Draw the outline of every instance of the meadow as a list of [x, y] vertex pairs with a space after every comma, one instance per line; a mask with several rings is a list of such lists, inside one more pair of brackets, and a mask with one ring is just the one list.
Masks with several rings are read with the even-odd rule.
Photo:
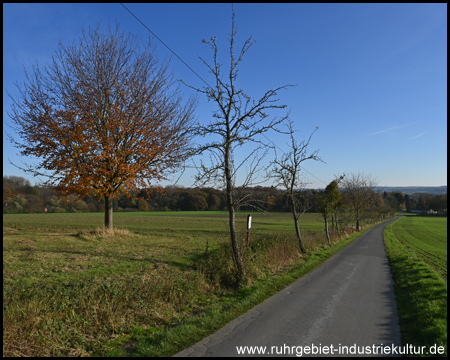
[[[3, 215], [3, 356], [169, 356], [201, 339], [320, 264], [334, 253], [359, 236], [361, 232], [344, 239], [332, 238], [335, 244], [331, 247], [327, 246], [321, 215], [308, 213], [301, 217], [300, 225], [309, 256], [302, 256], [299, 252], [291, 214], [275, 213], [254, 213], [250, 237], [250, 245], [245, 251], [247, 283], [237, 289], [229, 244], [227, 212], [175, 212], [147, 213], [114, 213], [115, 233], [109, 233], [102, 230], [103, 217], [102, 213], [64, 214], [35, 214]], [[239, 237], [246, 237], [246, 213], [238, 216]]]
[[423, 217], [411, 215], [407, 215], [387, 227], [384, 232], [386, 249], [395, 283], [395, 290], [401, 330], [402, 343], [429, 347], [435, 345], [447, 347], [447, 218], [437, 217]]

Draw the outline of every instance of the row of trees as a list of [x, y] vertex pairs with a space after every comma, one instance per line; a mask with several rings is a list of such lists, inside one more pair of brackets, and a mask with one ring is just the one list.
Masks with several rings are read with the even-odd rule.
[[[18, 90], [9, 115], [17, 137], [10, 136], [10, 140], [24, 157], [34, 156], [37, 162], [21, 168], [32, 175], [46, 177], [45, 186], [36, 188], [25, 182], [16, 187], [4, 179], [4, 212], [49, 211], [105, 211], [105, 227], [113, 230], [113, 210], [128, 209], [149, 210], [227, 210], [229, 215], [229, 231], [234, 263], [239, 277], [244, 275], [243, 250], [236, 233], [236, 211], [255, 207], [275, 211], [288, 210], [292, 212], [301, 252], [305, 251], [298, 223], [299, 218], [305, 211], [322, 211], [326, 225], [329, 219], [338, 230], [353, 220], [357, 230], [369, 219], [385, 213], [383, 198], [374, 193], [372, 179], [357, 174], [333, 180], [323, 195], [310, 191], [298, 191], [305, 187], [301, 180], [302, 162], [308, 160], [321, 161], [317, 150], [309, 153], [308, 148], [313, 132], [307, 141], [298, 142], [289, 114], [270, 115], [288, 107], [278, 103], [278, 93], [291, 85], [285, 85], [269, 90], [258, 97], [251, 97], [237, 85], [239, 65], [254, 42], [249, 37], [237, 53], [235, 47], [236, 29], [233, 9], [227, 68], [221, 65], [217, 37], [202, 41], [213, 49], [212, 63], [202, 60], [213, 77], [213, 84], [200, 88], [185, 84], [217, 106], [209, 121], [195, 121], [196, 100], [192, 98], [184, 102], [168, 71], [168, 64], [159, 62], [149, 41], [146, 45], [135, 36], [110, 29], [104, 34], [97, 28], [83, 33], [78, 44], [67, 46], [60, 44], [51, 64], [42, 68], [36, 65]], [[291, 149], [274, 159], [266, 170], [280, 190], [254, 187], [254, 179], [262, 169], [262, 160], [267, 151], [276, 147], [266, 135], [272, 132], [283, 133], [291, 137]], [[165, 178], [192, 158], [199, 159], [195, 190], [167, 188], [162, 192], [152, 191], [152, 184]], [[237, 184], [238, 175], [244, 168], [246, 172], [243, 183]], [[235, 156], [238, 152], [247, 154], [240, 163]]]
[[[447, 195], [417, 194], [409, 195], [398, 191], [379, 193], [375, 192], [373, 179], [360, 174], [350, 174], [341, 176], [331, 182], [324, 190], [296, 189], [292, 191], [288, 188], [282, 190], [273, 186], [269, 187], [258, 186], [241, 189], [241, 196], [246, 199], [235, 210], [248, 211], [254, 210], [275, 212], [286, 211], [293, 213], [294, 226], [299, 242], [299, 250], [303, 253], [307, 252], [302, 240], [299, 218], [306, 212], [319, 212], [323, 215], [326, 235], [331, 246], [329, 229], [340, 235], [353, 230], [357, 231], [368, 224], [389, 218], [397, 211], [408, 209], [413, 204], [419, 205], [421, 210], [435, 209], [439, 211], [447, 208]], [[3, 213], [27, 213], [46, 212], [50, 213], [73, 212], [104, 212], [106, 208], [105, 200], [90, 196], [80, 198], [74, 194], [64, 195], [45, 185], [31, 186], [29, 181], [23, 178], [14, 176], [3, 176]], [[163, 189], [133, 193], [133, 199], [123, 192], [112, 202], [113, 211], [206, 211], [228, 210], [226, 191], [212, 188], [188, 188], [169, 186]], [[243, 244], [239, 249], [241, 253]]]
[[[63, 212], [104, 212], [104, 199], [99, 200], [93, 196], [87, 196], [80, 198], [74, 195], [64, 195], [47, 186], [41, 185], [32, 186], [27, 179], [16, 176], [3, 176], [3, 213], [7, 214], [28, 213], [43, 213], [46, 207], [48, 213]], [[168, 186], [148, 193], [144, 191], [134, 194], [136, 199], [131, 198], [124, 193], [117, 199], [113, 200], [114, 211], [227, 211], [225, 191], [212, 188], [188, 188], [173, 186]], [[295, 198], [298, 202], [298, 212], [326, 213], [326, 219], [333, 223], [337, 223], [338, 210], [343, 213], [350, 208], [350, 189], [343, 187], [342, 178], [333, 181], [323, 190], [306, 189], [294, 192]], [[380, 193], [373, 191], [371, 196], [377, 201], [363, 203], [367, 205], [376, 205], [385, 212], [408, 210], [407, 205], [415, 204], [411, 210], [432, 210], [440, 211], [447, 208], [447, 195], [423, 194], [419, 193], [410, 195], [397, 191]], [[244, 192], [247, 199], [237, 210], [244, 211], [253, 211], [286, 212], [291, 211], [292, 197], [284, 190], [274, 187], [255, 186], [247, 188]]]

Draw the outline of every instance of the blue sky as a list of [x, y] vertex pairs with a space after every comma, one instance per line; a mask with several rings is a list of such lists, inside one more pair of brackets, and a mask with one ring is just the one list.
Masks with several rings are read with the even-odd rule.
[[[304, 163], [305, 179], [311, 188], [323, 188], [338, 174], [359, 172], [377, 177], [380, 186], [439, 186], [447, 184], [447, 4], [238, 4], [234, 5], [237, 25], [236, 52], [250, 35], [256, 42], [245, 56], [239, 71], [237, 86], [253, 97], [258, 98], [267, 90], [290, 84], [295, 86], [279, 93], [280, 104], [286, 104], [296, 128], [298, 141], [305, 140], [318, 125], [310, 145], [310, 150], [320, 149], [319, 154], [325, 163], [310, 161]], [[23, 67], [29, 70], [34, 63], [44, 65], [50, 62], [60, 40], [66, 45], [78, 39], [83, 28], [94, 27], [99, 21], [104, 27], [117, 21], [124, 32], [131, 32], [145, 39], [152, 35], [119, 4], [86, 4], [3, 4], [3, 174], [27, 177], [33, 184], [37, 181], [9, 164], [9, 160], [18, 164], [33, 161], [16, 156], [18, 151], [10, 145], [5, 134], [11, 102], [5, 90], [13, 95], [17, 93], [14, 83], [24, 81]], [[231, 4], [137, 4], [124, 4], [166, 44], [206, 81], [213, 85], [213, 78], [198, 56], [210, 62], [212, 58], [211, 49], [200, 40], [217, 36], [222, 64], [228, 64], [228, 42], [231, 25]], [[174, 77], [196, 87], [203, 87], [203, 82], [177, 58], [172, 55], [171, 66]], [[199, 94], [196, 115], [200, 122], [208, 122], [215, 107]], [[288, 149], [289, 137], [276, 134], [266, 135], [278, 145], [278, 152]], [[162, 60], [173, 54], [155, 38], [156, 52]], [[179, 179], [179, 184], [190, 187], [194, 181], [192, 172], [188, 171]], [[186, 98], [195, 93], [191, 89], [181, 86]], [[276, 112], [273, 116], [281, 116], [285, 113]]]

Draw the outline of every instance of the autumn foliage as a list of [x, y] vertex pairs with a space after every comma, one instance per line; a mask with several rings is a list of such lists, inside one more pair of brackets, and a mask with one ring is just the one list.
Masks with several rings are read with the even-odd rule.
[[60, 44], [51, 64], [42, 69], [35, 65], [32, 74], [26, 74], [27, 81], [19, 87], [19, 96], [15, 99], [10, 116], [20, 140], [10, 138], [22, 156], [39, 158], [38, 164], [27, 165], [26, 171], [49, 177], [47, 184], [64, 193], [74, 193], [81, 196], [92, 195], [106, 198], [105, 225], [112, 228], [112, 207], [110, 199], [116, 198], [121, 190], [131, 196], [131, 190], [151, 187], [150, 181], [160, 181], [172, 170], [177, 168], [189, 154], [190, 141], [189, 128], [193, 116], [194, 104], [192, 98], [184, 104], [177, 90], [172, 90], [172, 82], [167, 63], [160, 63], [151, 48], [150, 43], [142, 50], [138, 38], [121, 33], [118, 28], [102, 34], [98, 28], [84, 32], [79, 42], [67, 47]]

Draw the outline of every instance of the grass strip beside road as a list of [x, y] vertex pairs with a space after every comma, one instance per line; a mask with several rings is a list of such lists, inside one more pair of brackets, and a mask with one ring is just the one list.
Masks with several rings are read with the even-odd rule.
[[[300, 256], [290, 213], [254, 214], [250, 244], [245, 253], [248, 283], [237, 292], [234, 286], [234, 268], [229, 244], [226, 214], [220, 213], [179, 213], [117, 213], [114, 222], [119, 227], [112, 235], [95, 226], [102, 223], [102, 214], [23, 214], [3, 216], [3, 350], [4, 356], [126, 356], [130, 355], [165, 356], [174, 354], [207, 336], [313, 269], [364, 232], [359, 232], [346, 239], [338, 240], [336, 234], [332, 237], [334, 245], [329, 247], [323, 232], [323, 221], [320, 214], [305, 214], [302, 218], [301, 228], [309, 256]], [[246, 233], [246, 214], [241, 214], [236, 222], [241, 235]]]
[[184, 349], [189, 347], [218, 330], [231, 321], [265, 300], [314, 269], [346, 246], [354, 241], [370, 229], [372, 225], [330, 247], [324, 248], [304, 258], [288, 271], [274, 275], [268, 278], [257, 280], [251, 286], [239, 290], [235, 293], [224, 296], [216, 303], [204, 309], [199, 315], [189, 317], [174, 325], [146, 330], [136, 328], [134, 333], [131, 337], [121, 338], [110, 344], [117, 347], [105, 353], [96, 355], [121, 357], [126, 356], [152, 357], [171, 356]]
[[[404, 243], [397, 238], [397, 233], [405, 236], [404, 226], [408, 224], [411, 219], [403, 218], [386, 227], [384, 233], [385, 245], [395, 284], [394, 286], [399, 316], [401, 335], [403, 345], [425, 346], [430, 347], [434, 345], [444, 346], [446, 350], [443, 356], [447, 357], [447, 282], [442, 276], [443, 271], [437, 271], [433, 266], [426, 263], [421, 255], [423, 247], [416, 248], [412, 245], [414, 241]], [[430, 243], [435, 240], [430, 239]]]

